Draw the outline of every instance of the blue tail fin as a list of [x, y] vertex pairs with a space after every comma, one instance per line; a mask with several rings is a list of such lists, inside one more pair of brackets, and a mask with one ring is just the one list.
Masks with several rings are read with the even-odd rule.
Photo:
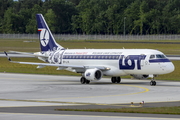
[[53, 51], [58, 49], [62, 49], [64, 48], [57, 43], [56, 42], [46, 22], [42, 14], [37, 14], [36, 16], [38, 28], [39, 39], [40, 41], [41, 50], [42, 52], [49, 51]]

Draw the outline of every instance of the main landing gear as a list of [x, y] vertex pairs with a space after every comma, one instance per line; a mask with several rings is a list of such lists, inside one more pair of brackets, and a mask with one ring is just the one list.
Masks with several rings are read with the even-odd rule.
[[112, 83], [120, 83], [121, 81], [121, 77], [112, 77], [111, 80]]
[[83, 84], [89, 84], [91, 82], [84, 77], [81, 77], [80, 81], [82, 85]]

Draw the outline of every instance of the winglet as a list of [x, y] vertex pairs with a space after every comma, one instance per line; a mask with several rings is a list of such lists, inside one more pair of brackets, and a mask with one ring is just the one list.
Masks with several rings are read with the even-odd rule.
[[8, 60], [11, 61], [11, 59], [8, 55], [6, 51], [4, 51], [5, 54]]

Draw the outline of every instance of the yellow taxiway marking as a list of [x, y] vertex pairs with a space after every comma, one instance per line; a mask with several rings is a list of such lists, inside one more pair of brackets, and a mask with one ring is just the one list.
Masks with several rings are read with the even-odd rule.
[[[136, 88], [144, 89], [144, 91], [141, 91], [141, 92], [135, 92], [135, 93], [127, 93], [127, 94], [117, 94], [117, 95], [104, 95], [105, 96], [67, 97], [67, 98], [48, 98], [52, 100], [55, 100], [55, 99], [80, 99], [80, 98], [97, 98], [97, 97], [116, 97], [116, 96], [127, 96], [128, 95], [142, 94], [142, 93], [145, 93], [148, 92], [149, 90], [148, 88], [142, 87], [141, 86], [134, 86], [134, 85], [122, 85], [122, 86], [136, 87]], [[39, 99], [40, 101], [41, 99]], [[46, 100], [48, 100], [47, 98]], [[121, 85], [121, 84], [120, 84]]]
[[[136, 87], [137, 88], [144, 89], [144, 91], [132, 93], [123, 94], [111, 95], [97, 96], [93, 96], [79, 97], [74, 97], [60, 98], [50, 98], [45, 100], [47, 100], [52, 99], [50, 100], [61, 99], [74, 99], [87, 98], [91, 98], [104, 97], [110, 97], [121, 96], [132, 95], [144, 93], [149, 91], [149, 89], [144, 87], [131, 85], [122, 85], [123, 86]], [[24, 80], [33, 80], [31, 79], [21, 79]], [[10, 79], [15, 79], [13, 78], [7, 78]], [[37, 100], [41, 100], [43, 99], [39, 99]], [[118, 84], [120, 85], [122, 84]]]
[[[129, 106], [136, 107], [138, 106], [132, 105], [125, 105], [111, 104], [107, 104], [95, 103], [91, 103], [77, 102], [68, 102], [54, 101], [47, 101], [33, 100], [26, 100], [12, 99], [0, 99], [0, 101], [11, 101], [26, 102], [32, 102], [47, 103], [56, 103], [67, 104], [71, 104], [75, 105], [73, 104], [80, 105], [104, 105], [119, 106]], [[42, 105], [34, 105], [37, 106], [44, 106]], [[46, 106], [50, 106], [48, 105], [43, 105]], [[57, 106], [61, 106], [63, 105], [59, 105]], [[55, 106], [54, 104], [53, 106]], [[2, 105], [1, 107], [3, 107]], [[13, 107], [12, 105], [11, 107]], [[24, 107], [23, 105], [22, 107]]]
[[[128, 107], [126, 106], [131, 107], [143, 107], [140, 105], [124, 105], [120, 104], [122, 105], [114, 104], [110, 104], [96, 103], [92, 103], [76, 102], [71, 102], [55, 101], [49, 101], [39, 100], [41, 99], [37, 100], [27, 100], [11, 99], [0, 99], [2, 101], [12, 101], [27, 102], [32, 102], [47, 103], [57, 103], [66, 104], [70, 104], [85, 105], [105, 105], [118, 106], [122, 106], [126, 107], [124, 106]], [[132, 95], [144, 93], [149, 91], [149, 89], [144, 87], [137, 86], [131, 85], [122, 85], [125, 86], [135, 87], [139, 88], [144, 89], [144, 91], [132, 93], [125, 94], [113, 95], [98, 96], [94, 96], [80, 97], [63, 98], [50, 98], [53, 99], [72, 99], [85, 98], [89, 98], [102, 97], [106, 97], [119, 96]], [[46, 106], [45, 104], [44, 106]]]

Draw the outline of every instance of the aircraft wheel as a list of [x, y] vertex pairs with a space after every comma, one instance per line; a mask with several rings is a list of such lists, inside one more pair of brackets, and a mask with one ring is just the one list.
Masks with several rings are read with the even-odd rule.
[[86, 84], [89, 84], [91, 82], [88, 80], [86, 80]]
[[156, 81], [155, 80], [153, 84], [154, 84], [155, 87], [156, 85]]
[[121, 81], [121, 77], [116, 77], [117, 84], [118, 83], [122, 82]]
[[155, 86], [156, 85], [156, 81], [151, 81], [150, 84], [151, 86]]
[[83, 77], [82, 76], [80, 80], [81, 84], [85, 84], [86, 83], [86, 79]]
[[150, 85], [153, 86], [153, 81], [152, 82], [151, 80]]
[[117, 82], [116, 77], [112, 77], [111, 80], [112, 83], [116, 83]]

